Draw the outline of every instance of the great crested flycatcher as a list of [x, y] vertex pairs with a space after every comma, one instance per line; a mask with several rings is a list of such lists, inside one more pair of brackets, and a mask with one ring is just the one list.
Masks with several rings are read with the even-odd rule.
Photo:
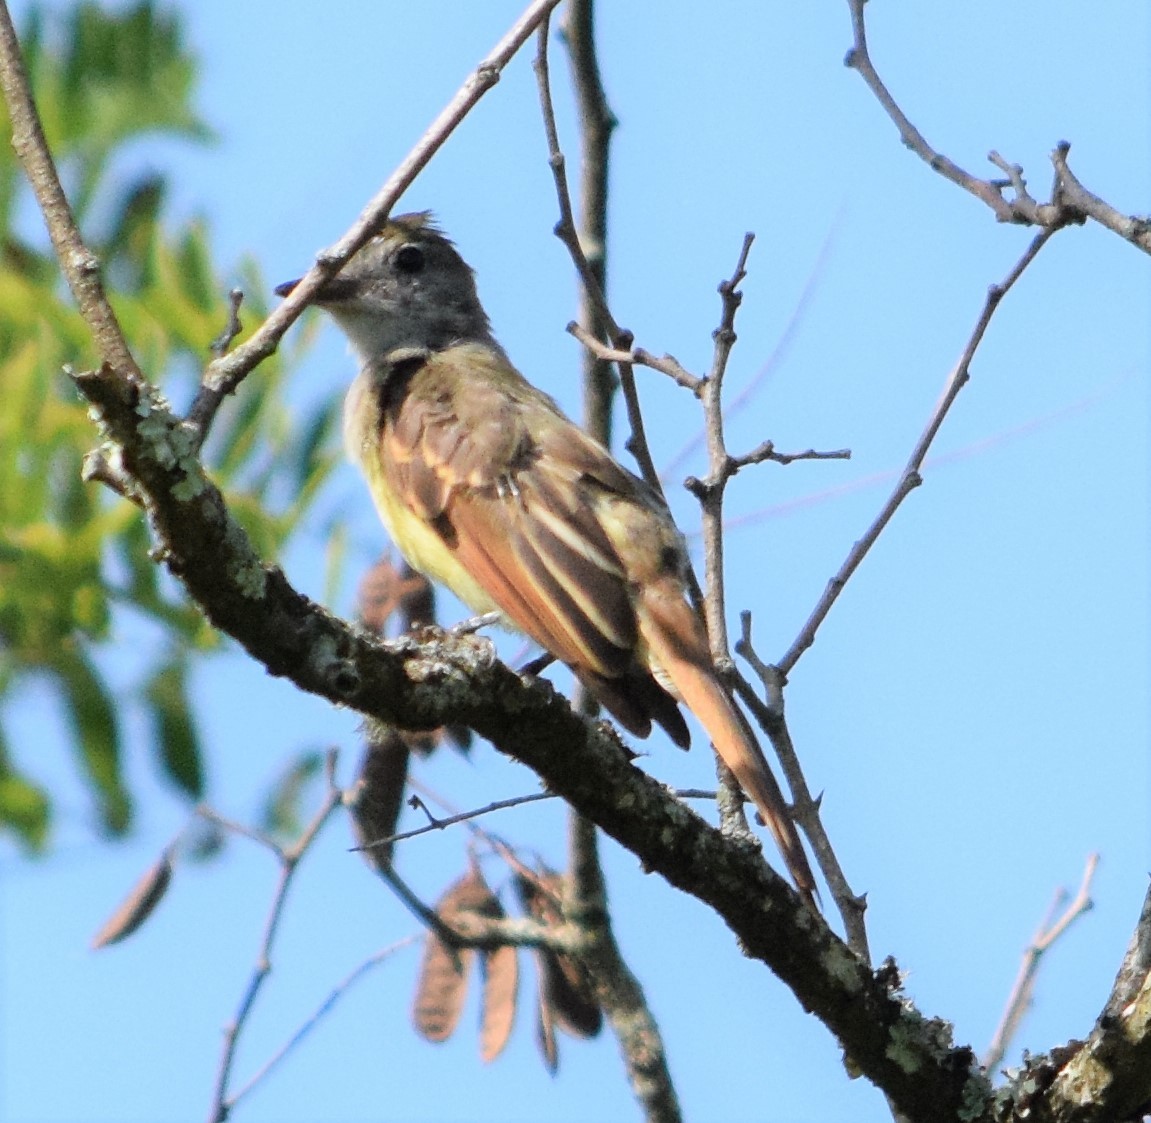
[[[655, 720], [681, 748], [689, 745], [689, 731], [676, 701], [689, 706], [770, 828], [801, 893], [811, 901], [815, 883], [797, 832], [764, 754], [714, 671], [703, 625], [685, 596], [686, 555], [682, 538], [661, 498], [563, 414], [552, 399], [523, 379], [493, 336], [469, 267], [425, 212], [394, 217], [320, 291], [314, 301], [337, 320], [363, 365], [346, 398], [344, 426], [347, 449], [364, 472], [380, 515], [396, 545], [414, 567], [446, 585], [476, 613], [495, 611], [570, 668], [581, 683], [630, 733], [647, 737]], [[275, 291], [286, 296], [298, 282], [287, 282]]]

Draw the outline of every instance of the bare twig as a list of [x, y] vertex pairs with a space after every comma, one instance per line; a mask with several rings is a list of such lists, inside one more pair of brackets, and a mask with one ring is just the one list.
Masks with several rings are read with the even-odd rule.
[[269, 834], [248, 826], [241, 822], [222, 815], [206, 804], [196, 807], [196, 815], [224, 831], [247, 839], [269, 850], [281, 864], [286, 861], [286, 849]]
[[409, 935], [383, 948], [369, 956], [334, 986], [326, 998], [292, 1035], [229, 1099], [228, 1108], [233, 1109], [290, 1055], [353, 987], [372, 970], [405, 948], [420, 940], [420, 935]]
[[786, 723], [783, 689], [784, 680], [778, 669], [763, 662], [756, 653], [751, 634], [752, 622], [751, 613], [741, 612], [741, 636], [734, 649], [751, 667], [762, 684], [763, 696], [759, 695], [741, 675], [732, 675], [735, 688], [769, 738], [791, 791], [793, 815], [808, 839], [843, 922], [848, 945], [864, 962], [871, 962], [865, 921], [866, 896], [852, 891], [820, 817], [821, 796], [813, 799]]
[[[736, 337], [734, 326], [742, 295], [739, 286], [746, 275], [746, 265], [755, 235], [748, 233], [744, 237], [733, 275], [718, 285], [722, 308], [720, 324], [713, 334], [714, 348], [711, 368], [700, 389], [708, 451], [709, 473], [705, 480], [690, 478], [684, 482], [700, 503], [705, 575], [702, 605], [713, 661], [725, 671], [732, 667], [727, 633], [724, 577], [723, 502], [726, 485], [734, 470], [725, 446], [722, 394], [724, 375]], [[716, 768], [721, 794], [717, 802], [724, 829], [738, 836], [747, 831], [739, 785], [730, 770], [716, 754]]]
[[804, 651], [812, 645], [817, 631], [850, 578], [906, 497], [922, 483], [921, 469], [928, 451], [958, 394], [969, 379], [971, 362], [1000, 303], [1055, 232], [1055, 228], [1046, 228], [1038, 234], [1002, 282], [989, 288], [984, 305], [958, 363], [948, 378], [943, 391], [926, 424], [893, 491], [873, 522], [851, 549], [790, 648], [775, 665], [786, 679]]
[[689, 481], [689, 487], [700, 501], [705, 565], [705, 615], [713, 658], [722, 663], [730, 663], [725, 613], [722, 506], [726, 484], [733, 472], [725, 444], [722, 407], [722, 389], [727, 366], [736, 338], [734, 327], [736, 314], [743, 298], [739, 287], [746, 275], [746, 265], [755, 235], [748, 233], [744, 238], [733, 274], [718, 285], [722, 306], [720, 325], [713, 334], [715, 344], [711, 369], [701, 388], [709, 457], [709, 476], [704, 481]]
[[[767, 378], [785, 358], [797, 334], [823, 273], [837, 230], [838, 219], [827, 235], [784, 329], [771, 352], [752, 378], [737, 394], [725, 400], [723, 416], [728, 423], [742, 412], [755, 398]], [[663, 472], [665, 477], [671, 476], [706, 439], [706, 427], [703, 427], [684, 444], [665, 466]], [[665, 360], [671, 360], [671, 356], [665, 356]]]
[[[569, 0], [558, 31], [567, 50], [578, 114], [579, 166], [578, 223], [579, 241], [602, 293], [607, 293], [607, 215], [610, 143], [618, 122], [608, 103], [601, 77], [595, 42], [593, 0]], [[583, 357], [584, 427], [606, 446], [610, 447], [615, 376], [608, 361], [586, 351]], [[606, 335], [606, 327], [586, 287], [581, 287], [578, 318], [581, 325], [598, 339]]]
[[1046, 225], [1054, 220], [1057, 208], [1037, 206], [1030, 196], [1018, 197], [1013, 203], [1003, 199], [1003, 181], [984, 180], [972, 175], [931, 146], [903, 112], [879, 76], [870, 57], [867, 40], [865, 9], [866, 0], [848, 0], [853, 31], [853, 45], [845, 57], [845, 65], [857, 71], [898, 129], [903, 143], [935, 171], [981, 200], [992, 209], [1001, 222], [1032, 222]]
[[[1068, 224], [1081, 224], [1089, 218], [1115, 233], [1146, 253], [1151, 254], [1151, 217], [1125, 215], [1084, 187], [1067, 166], [1070, 143], [1059, 141], [1050, 157], [1055, 170], [1051, 201], [1039, 202], [1029, 193], [1021, 166], [1007, 161], [993, 149], [987, 159], [1005, 174], [1006, 179], [982, 179], [969, 173], [930, 145], [905, 114], [880, 78], [870, 56], [867, 42], [865, 8], [866, 0], [848, 0], [853, 30], [853, 45], [845, 56], [845, 65], [857, 71], [898, 129], [904, 145], [942, 176], [970, 193], [990, 207], [999, 221], [1039, 226], [1052, 231]], [[1014, 197], [1006, 199], [1002, 193], [1009, 187]]]
[[1151, 216], [1126, 216], [1084, 187], [1071, 171], [1066, 161], [1071, 146], [1064, 141], [1058, 144], [1051, 155], [1062, 201], [1067, 208], [1087, 216], [1125, 239], [1146, 253], [1151, 253]]
[[243, 290], [233, 287], [228, 294], [229, 304], [229, 315], [226, 325], [219, 335], [210, 343], [210, 349], [215, 356], [220, 357], [226, 354], [232, 343], [242, 330], [242, 323], [239, 316], [239, 312], [244, 298]]
[[705, 380], [687, 371], [672, 355], [655, 356], [643, 349], [620, 350], [605, 344], [578, 322], [572, 321], [567, 326], [567, 331], [583, 344], [593, 357], [604, 362], [633, 365], [642, 365], [666, 374], [679, 385], [689, 390], [698, 398]]
[[129, 383], [138, 384], [145, 381], [104, 292], [99, 259], [85, 245], [62, 186], [45, 138], [22, 59], [19, 44], [6, 2], [0, 2], [0, 85], [7, 103], [12, 126], [12, 144], [29, 180], [44, 217], [57, 259], [82, 315], [91, 330], [102, 360]]
[[1069, 900], [1069, 895], [1063, 887], [1057, 891], [1050, 907], [1029, 946], [1025, 949], [1020, 967], [999, 1023], [994, 1033], [983, 1063], [987, 1071], [994, 1072], [1002, 1062], [1010, 1043], [1031, 1003], [1036, 979], [1042, 957], [1077, 918], [1092, 908], [1091, 884], [1099, 862], [1099, 854], [1093, 854], [1088, 857], [1079, 888], [1074, 898]]
[[782, 453], [776, 450], [773, 441], [767, 439], [750, 452], [741, 456], [729, 457], [729, 466], [732, 476], [744, 467], [769, 461], [783, 465], [787, 465], [802, 460], [851, 459], [851, 450], [846, 448], [837, 450], [819, 451], [812, 449], [794, 453]]
[[[432, 821], [422, 826], [349, 848], [352, 853], [381, 847], [405, 841], [479, 819], [492, 813], [538, 802], [555, 800], [561, 797], [549, 792], [537, 792], [490, 802], [485, 806], [451, 814], [442, 818], [429, 817]], [[677, 799], [696, 799], [714, 801], [718, 795], [714, 789], [687, 788], [672, 790]], [[227, 825], [228, 829], [238, 831], [274, 847], [274, 843], [240, 825], [221, 819], [209, 812], [207, 816], [215, 822]], [[484, 831], [479, 832], [490, 841], [496, 837]]]
[[[335, 782], [336, 751], [331, 749], [326, 758], [327, 789], [322, 804], [296, 841], [289, 847], [272, 846], [280, 861], [280, 877], [273, 896], [253, 971], [234, 1018], [224, 1029], [224, 1042], [209, 1114], [209, 1123], [221, 1123], [228, 1118], [236, 1099], [228, 1094], [228, 1084], [239, 1039], [260, 992], [272, 969], [272, 950], [291, 884], [300, 862], [333, 812], [341, 805], [341, 792]], [[271, 844], [252, 831], [240, 831], [265, 845]], [[217, 824], [233, 826], [217, 816], [212, 816]]]
[[245, 376], [261, 361], [275, 351], [281, 338], [322, 286], [373, 236], [398, 199], [483, 95], [498, 82], [502, 69], [561, 0], [533, 0], [515, 23], [469, 77], [346, 232], [336, 243], [319, 254], [314, 265], [251, 337], [228, 355], [214, 360], [205, 371], [200, 392], [187, 418], [200, 445], [222, 400], [235, 390]]
[[373, 840], [361, 846], [350, 848], [354, 851], [366, 850], [390, 845], [429, 833], [444, 830], [454, 825], [482, 817], [494, 812], [537, 802], [551, 800], [558, 798], [555, 794], [547, 792], [528, 794], [492, 802], [482, 807], [459, 813], [440, 819], [433, 818], [428, 811], [430, 822], [420, 827], [395, 834], [386, 838]]
[[[617, 351], [630, 351], [633, 335], [619, 326], [608, 307], [602, 286], [583, 249], [575, 223], [565, 169], [565, 160], [560, 146], [550, 86], [547, 27], [545, 23], [538, 37], [538, 51], [534, 62], [551, 168], [561, 217], [554, 231], [564, 244], [580, 276], [585, 292], [594, 309], [593, 322], [598, 330], [605, 331]], [[626, 446], [635, 458], [643, 478], [657, 493], [662, 494], [662, 487], [649, 450], [632, 364], [620, 361], [618, 368], [631, 434]]]
[[[668, 1065], [664, 1041], [641, 985], [627, 963], [615, 938], [595, 825], [572, 808], [569, 812], [569, 857], [562, 912], [582, 935], [578, 958], [618, 1043], [630, 1086], [648, 1123], [679, 1123], [681, 1113]], [[616, 121], [608, 105], [599, 70], [594, 30], [594, 0], [569, 0], [560, 32], [567, 51], [579, 113], [580, 188], [577, 239], [601, 295], [607, 290], [608, 184], [610, 142]], [[590, 348], [583, 350], [583, 407], [585, 428], [596, 439], [609, 448], [615, 383], [610, 362]], [[598, 342], [611, 331], [592, 288], [580, 286], [578, 320], [585, 336]], [[541, 34], [541, 58], [536, 61], [546, 119], [550, 114], [545, 27]], [[547, 129], [553, 171], [559, 147], [553, 115]], [[581, 686], [575, 702], [583, 712], [595, 712], [595, 703]], [[561, 210], [567, 182], [557, 177]], [[629, 406], [635, 395], [634, 379], [627, 390]], [[624, 359], [620, 367], [631, 375], [631, 365]]]

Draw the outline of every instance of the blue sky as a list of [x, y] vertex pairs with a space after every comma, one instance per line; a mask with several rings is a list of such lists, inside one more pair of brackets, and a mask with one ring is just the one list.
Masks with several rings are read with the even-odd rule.
[[[1139, 910], [1148, 875], [1148, 260], [1113, 235], [1093, 226], [1061, 232], [1002, 305], [924, 475], [792, 674], [787, 701], [792, 732], [852, 885], [869, 894], [872, 953], [895, 956], [922, 1011], [954, 1020], [957, 1040], [985, 1049], [1025, 946], [1058, 885], [1076, 886], [1089, 852], [1101, 852], [1094, 907], [1050, 954], [1011, 1058], [1086, 1035], [1103, 1002]], [[729, 618], [750, 607], [761, 655], [778, 659], [892, 486], [977, 318], [988, 285], [1003, 278], [1031, 238], [919, 164], [842, 57], [851, 40], [847, 4], [763, 5], [669, 3], [603, 6], [599, 32], [606, 85], [620, 124], [613, 151], [610, 264], [613, 310], [643, 346], [704, 371], [719, 313], [715, 284], [731, 272], [745, 230], [757, 232], [729, 378], [736, 393], [771, 355], [819, 261], [811, 297], [787, 354], [728, 432], [735, 452], [771, 437], [781, 449], [852, 447], [853, 459], [743, 472], [729, 491], [730, 516], [767, 512], [729, 537]], [[93, 931], [186, 817], [137, 741], [129, 765], [143, 800], [136, 836], [115, 848], [94, 840], [53, 712], [32, 691], [17, 711], [12, 744], [62, 796], [58, 851], [34, 866], [0, 850], [1, 1118], [16, 1120], [176, 1120], [205, 1116], [220, 1040], [251, 968], [276, 873], [268, 856], [239, 841], [212, 865], [181, 869], [171, 894], [138, 937], [98, 956], [86, 950]], [[517, 3], [331, 3], [322, 10], [257, 1], [183, 6], [203, 69], [198, 103], [221, 142], [205, 150], [148, 145], [136, 158], [174, 172], [178, 213], [208, 217], [219, 261], [254, 257], [271, 283], [296, 276], [342, 231], [520, 9]], [[991, 147], [1025, 166], [1037, 196], [1048, 191], [1051, 147], [1066, 138], [1081, 181], [1125, 212], [1148, 210], [1148, 14], [1136, 0], [1114, 0], [1106, 20], [1054, 21], [1041, 6], [970, 1], [921, 7], [871, 0], [872, 55], [893, 92], [932, 143], [978, 175]], [[831, 1122], [890, 1118], [876, 1090], [845, 1077], [834, 1041], [763, 968], [742, 958], [719, 921], [605, 847], [619, 938], [660, 1019], [687, 1118]], [[237, 1121], [635, 1119], [613, 1041], [563, 1042], [559, 1078], [545, 1076], [532, 1041], [531, 988], [506, 1055], [482, 1067], [470, 1007], [454, 1040], [437, 1048], [416, 1040], [407, 1022], [418, 952], [410, 948], [376, 970], [235, 1114]], [[434, 208], [473, 266], [497, 332], [518, 366], [578, 414], [578, 347], [562, 330], [576, 307], [574, 274], [552, 230], [556, 208], [527, 51], [407, 194], [404, 209]], [[243, 1080], [365, 955], [415, 931], [412, 920], [365, 869], [338, 820], [302, 868], [274, 968], [237, 1064]], [[195, 684], [209, 746], [213, 804], [250, 819], [269, 780], [299, 747], [340, 745], [346, 781], [358, 755], [354, 722], [232, 653], [216, 658]], [[460, 807], [536, 790], [534, 777], [481, 745], [469, 761], [441, 753], [420, 777]], [[349, 613], [356, 574], [385, 545], [365, 492], [349, 468], [336, 478], [325, 509], [347, 518], [352, 557], [333, 608]], [[657, 462], [668, 462], [699, 423], [689, 397], [652, 372], [639, 372]], [[431, 898], [462, 869], [466, 835], [451, 832], [406, 844], [400, 869]], [[563, 814], [541, 804], [492, 818], [490, 828], [563, 864]], [[294, 384], [299, 399], [340, 393], [355, 371], [342, 342], [328, 325]], [[641, 763], [675, 786], [709, 786], [713, 770], [701, 745], [685, 756], [653, 738]], [[318, 517], [282, 564], [302, 590], [323, 597], [325, 543]], [[566, 151], [576, 152], [566, 77], [557, 45], [552, 64]], [[675, 502], [685, 532], [697, 525], [686, 494]]]

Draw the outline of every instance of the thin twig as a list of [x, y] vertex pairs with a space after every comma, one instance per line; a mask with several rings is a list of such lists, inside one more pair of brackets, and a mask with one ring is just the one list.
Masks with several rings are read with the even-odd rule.
[[733, 275], [718, 286], [722, 307], [720, 324], [713, 334], [715, 344], [711, 369], [702, 390], [709, 459], [709, 477], [688, 486], [700, 500], [705, 564], [705, 614], [713, 659], [725, 663], [730, 661], [725, 613], [722, 506], [726, 484], [732, 473], [732, 461], [726, 450], [723, 422], [722, 392], [725, 373], [736, 338], [734, 321], [743, 296], [739, 287], [746, 275], [746, 265], [755, 235], [748, 233], [744, 237]]
[[225, 355], [231, 345], [242, 330], [242, 323], [239, 316], [239, 312], [244, 298], [243, 290], [233, 287], [228, 294], [229, 304], [229, 315], [225, 326], [221, 333], [210, 343], [210, 349], [213, 354], [218, 357]]
[[420, 827], [395, 834], [386, 838], [375, 840], [360, 846], [350, 848], [353, 852], [391, 845], [430, 833], [444, 830], [454, 825], [481, 817], [497, 811], [508, 809], [536, 802], [552, 800], [559, 798], [549, 791], [518, 796], [492, 802], [483, 807], [456, 814], [440, 819], [429, 817], [432, 821]]
[[[280, 877], [274, 893], [257, 954], [256, 963], [234, 1018], [225, 1028], [223, 1046], [209, 1116], [210, 1123], [224, 1123], [236, 1101], [228, 1095], [228, 1084], [239, 1040], [259, 994], [272, 969], [272, 950], [289, 891], [300, 862], [333, 812], [341, 805], [342, 794], [335, 782], [336, 751], [330, 750], [325, 763], [327, 786], [324, 800], [310, 822], [291, 846], [277, 849], [280, 863]], [[242, 832], [266, 845], [266, 841], [248, 831]], [[219, 816], [213, 820], [223, 825]]]
[[286, 860], [285, 848], [269, 834], [222, 815], [209, 806], [200, 804], [196, 809], [197, 816], [229, 833], [246, 838], [268, 849], [281, 864]]
[[1088, 857], [1078, 891], [1073, 899], [1068, 901], [1069, 894], [1062, 887], [1058, 890], [1030, 945], [1025, 949], [1017, 976], [983, 1062], [984, 1069], [993, 1073], [1002, 1062], [1012, 1039], [1031, 1004], [1035, 981], [1042, 957], [1065, 932], [1074, 921], [1095, 906], [1089, 892], [1099, 861], [1099, 854], [1092, 854]]
[[619, 350], [604, 343], [578, 322], [572, 321], [567, 326], [567, 331], [580, 342], [595, 359], [610, 363], [646, 366], [666, 374], [679, 385], [689, 390], [698, 398], [701, 393], [704, 380], [688, 371], [670, 354], [658, 357], [643, 349]]
[[1002, 222], [1033, 222], [1046, 225], [1055, 217], [1056, 207], [1040, 207], [1028, 196], [1009, 203], [1002, 195], [1003, 182], [980, 179], [966, 171], [930, 145], [901, 109], [881, 79], [870, 57], [867, 40], [865, 9], [866, 0], [848, 0], [853, 31], [853, 45], [845, 56], [844, 63], [859, 74], [898, 129], [903, 144], [941, 175], [983, 201]]
[[534, 0], [490, 53], [475, 69], [338, 242], [319, 254], [314, 264], [284, 300], [249, 339], [226, 356], [213, 361], [204, 373], [201, 390], [187, 418], [201, 444], [221, 401], [238, 387], [243, 378], [261, 361], [275, 351], [281, 338], [323, 285], [373, 236], [402, 194], [485, 93], [499, 81], [501, 71], [561, 0]]
[[[554, 230], [565, 246], [579, 274], [585, 291], [594, 308], [594, 322], [606, 332], [616, 350], [627, 352], [631, 347], [633, 336], [617, 324], [607, 304], [603, 289], [583, 249], [575, 223], [565, 168], [565, 160], [560, 146], [550, 86], [546, 24], [538, 37], [538, 51], [534, 62], [549, 158], [561, 217]], [[662, 486], [648, 447], [632, 364], [620, 361], [618, 370], [631, 433], [627, 446], [637, 463], [642, 477], [661, 496]]]
[[854, 893], [848, 881], [820, 817], [822, 796], [813, 798], [786, 723], [782, 674], [776, 668], [764, 663], [759, 657], [753, 645], [751, 612], [741, 612], [741, 636], [735, 647], [736, 652], [748, 663], [762, 684], [763, 696], [755, 691], [742, 675], [731, 675], [735, 688], [770, 740], [792, 795], [792, 812], [797, 823], [807, 837], [843, 923], [848, 945], [861, 960], [870, 964], [870, 952], [865, 920], [867, 904], [866, 895]]
[[[537, 802], [557, 800], [561, 797], [549, 792], [527, 794], [491, 802], [485, 806], [451, 814], [443, 818], [434, 818], [428, 824], [350, 848], [349, 852], [358, 852], [394, 844], [446, 829], [484, 817], [492, 813]], [[676, 798], [713, 801], [718, 797], [715, 789], [685, 788], [687, 789], [671, 789]], [[205, 817], [274, 847], [274, 842], [229, 821], [219, 819], [213, 812]], [[479, 834], [489, 840], [500, 840], [488, 832], [480, 830]], [[409, 780], [411, 786], [424, 787], [413, 780]]]
[[1146, 253], [1151, 253], [1151, 216], [1127, 216], [1085, 188], [1068, 167], [1067, 161], [1070, 145], [1064, 141], [1056, 146], [1050, 157], [1056, 172], [1058, 189], [1063, 204], [1073, 211], [1087, 216], [1125, 239]]
[[[724, 403], [724, 421], [728, 424], [752, 403], [768, 377], [782, 363], [797, 335], [822, 276], [833, 242], [838, 231], [839, 219], [837, 218], [822, 245], [789, 318], [772, 351], [751, 379], [736, 395], [727, 397]], [[671, 476], [706, 439], [706, 427], [701, 427], [664, 466], [663, 473], [665, 478]]]
[[[578, 219], [579, 243], [602, 293], [607, 293], [607, 211], [611, 139], [618, 122], [610, 107], [602, 81], [595, 42], [593, 0], [570, 0], [559, 27], [560, 38], [566, 48], [578, 112], [579, 170]], [[612, 407], [616, 381], [610, 362], [585, 351], [583, 355], [584, 428], [608, 448], [611, 444]], [[579, 323], [597, 338], [604, 338], [607, 329], [587, 288], [581, 286], [578, 317]]]
[[769, 461], [783, 465], [788, 465], [799, 460], [822, 460], [833, 459], [846, 460], [851, 458], [851, 450], [846, 448], [836, 450], [818, 451], [810, 448], [802, 452], [790, 453], [781, 453], [776, 449], [772, 440], [766, 440], [750, 452], [741, 456], [731, 457], [729, 461], [730, 474], [735, 475], [741, 468]]
[[12, 127], [12, 144], [46, 220], [49, 235], [65, 278], [90, 329], [102, 360], [130, 384], [141, 384], [144, 379], [104, 291], [99, 260], [84, 243], [61, 183], [43, 132], [7, 4], [0, 0], [0, 85], [7, 103]]
[[[1070, 145], [1067, 141], [1059, 141], [1050, 157], [1056, 172], [1050, 202], [1040, 203], [1028, 192], [1022, 166], [1007, 161], [993, 149], [987, 159], [1005, 173], [1006, 179], [982, 179], [969, 173], [930, 145], [902, 110], [881, 79], [871, 59], [867, 42], [865, 8], [866, 0], [848, 0], [853, 30], [853, 45], [845, 56], [845, 65], [857, 71], [898, 129], [904, 145], [942, 176], [970, 193], [990, 207], [999, 221], [1040, 226], [1052, 230], [1071, 224], [1081, 224], [1089, 218], [1115, 233], [1144, 252], [1151, 254], [1151, 217], [1124, 214], [1084, 187], [1066, 164]], [[1010, 186], [1014, 196], [1009, 200], [1004, 198], [1003, 191]]]
[[336, 984], [324, 1000], [283, 1045], [264, 1062], [240, 1089], [230, 1097], [228, 1106], [231, 1110], [277, 1068], [302, 1042], [331, 1011], [339, 1001], [364, 977], [377, 966], [420, 939], [420, 935], [409, 935], [381, 949], [368, 957]]
[[1055, 232], [1055, 228], [1047, 228], [1038, 233], [1002, 282], [989, 288], [983, 307], [957, 365], [949, 376], [943, 391], [926, 424], [893, 491], [870, 526], [850, 550], [843, 564], [829, 582], [823, 594], [794, 642], [776, 665], [785, 680], [802, 654], [813, 644], [816, 633], [848, 581], [906, 497], [922, 483], [921, 469], [928, 451], [958, 394], [969, 379], [971, 362], [1000, 303]]

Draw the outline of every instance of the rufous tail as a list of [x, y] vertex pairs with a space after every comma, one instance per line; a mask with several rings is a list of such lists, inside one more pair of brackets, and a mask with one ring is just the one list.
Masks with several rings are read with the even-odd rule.
[[814, 907], [815, 881], [797, 830], [767, 760], [714, 671], [701, 626], [694, 612], [682, 598], [658, 598], [654, 605], [648, 597], [640, 612], [642, 632], [654, 659], [666, 673], [685, 703], [700, 721], [719, 754], [747, 795], [752, 799], [775, 840], [791, 876], [803, 897]]

